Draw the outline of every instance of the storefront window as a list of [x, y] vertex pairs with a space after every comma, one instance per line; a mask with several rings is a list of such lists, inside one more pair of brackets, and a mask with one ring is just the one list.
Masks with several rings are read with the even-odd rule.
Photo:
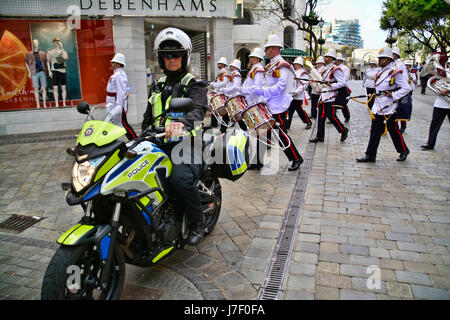
[[[0, 27], [0, 111], [40, 108], [44, 108], [44, 99], [48, 108], [76, 106], [78, 102], [82, 100], [92, 104], [104, 101], [106, 87], [109, 77], [112, 73], [109, 62], [114, 54], [114, 50], [112, 20], [81, 20], [81, 29], [70, 29], [65, 20], [33, 20], [1, 19]], [[56, 98], [59, 104], [56, 106]]]

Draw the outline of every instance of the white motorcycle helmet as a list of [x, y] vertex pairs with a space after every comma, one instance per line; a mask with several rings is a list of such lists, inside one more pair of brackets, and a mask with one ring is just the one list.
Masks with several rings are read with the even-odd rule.
[[190, 56], [192, 52], [192, 44], [190, 39], [188, 35], [180, 29], [169, 27], [159, 32], [155, 39], [154, 47], [158, 60], [160, 66], [164, 71], [165, 67], [163, 59], [163, 55], [178, 54], [183, 55], [182, 64], [182, 68], [187, 70], [190, 62]]

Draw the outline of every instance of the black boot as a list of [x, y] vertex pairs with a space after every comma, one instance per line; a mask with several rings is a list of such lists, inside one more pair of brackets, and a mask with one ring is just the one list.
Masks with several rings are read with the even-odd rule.
[[189, 236], [187, 240], [187, 244], [193, 246], [194, 246], [198, 245], [203, 238], [204, 234], [204, 224], [203, 219], [200, 219], [200, 221], [194, 224], [191, 228]]
[[309, 139], [309, 142], [314, 143], [320, 142], [324, 142], [324, 139], [322, 138], [316, 137], [312, 139]]
[[398, 159], [397, 157], [397, 161], [404, 161], [406, 160], [409, 153], [409, 150], [407, 150], [405, 151], [400, 153], [400, 155]]
[[348, 135], [349, 129], [345, 127], [344, 126], [344, 131], [342, 132], [340, 141], [342, 142], [345, 141]]
[[420, 146], [422, 149], [423, 150], [433, 150], [434, 148], [435, 147], [431, 145], [427, 143], [427, 144]]
[[303, 162], [303, 158], [301, 157], [300, 157], [296, 160], [292, 161], [292, 163], [290, 167], [289, 166], [288, 171], [293, 171], [298, 170], [300, 166]]
[[357, 162], [375, 162], [376, 160], [376, 158], [375, 157], [371, 157], [366, 155], [367, 156], [365, 156], [361, 158], [356, 159]]

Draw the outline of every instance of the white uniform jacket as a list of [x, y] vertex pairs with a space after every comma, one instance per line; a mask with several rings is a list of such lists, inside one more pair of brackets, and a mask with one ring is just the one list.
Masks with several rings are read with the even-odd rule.
[[259, 103], [259, 97], [254, 91], [255, 88], [261, 88], [264, 84], [264, 74], [265, 70], [261, 63], [256, 63], [258, 64], [253, 65], [251, 69], [248, 73], [246, 79], [242, 85], [241, 92], [245, 97], [246, 101], [249, 106]]
[[226, 96], [233, 97], [237, 95], [241, 86], [242, 80], [242, 76], [239, 71], [235, 70], [231, 74], [228, 78], [229, 78], [227, 87], [220, 88], [219, 91], [220, 92], [226, 95]]
[[324, 70], [322, 76], [323, 81], [327, 81], [331, 82], [331, 87], [323, 84], [321, 95], [319, 101], [326, 103], [330, 102], [334, 102], [337, 95], [337, 90], [342, 87], [346, 86], [346, 78], [344, 73], [340, 66], [337, 66], [331, 63], [326, 65]]
[[363, 81], [363, 87], [370, 88], [374, 89], [374, 80], [376, 75], [380, 70], [380, 68], [376, 67], [374, 68], [367, 68], [365, 72], [365, 75]]
[[107, 92], [106, 102], [107, 102], [106, 108], [109, 115], [113, 117], [121, 115], [122, 109], [127, 112], [127, 76], [125, 72], [122, 68], [115, 69], [113, 74], [110, 78], [108, 82], [106, 90]]
[[395, 63], [390, 63], [379, 72], [375, 78], [375, 88], [377, 94], [387, 91], [392, 92], [393, 97], [390, 97], [383, 95], [376, 97], [372, 111], [374, 114], [389, 115], [395, 111], [397, 107], [397, 101], [409, 93], [411, 89], [405, 76], [399, 69], [395, 68]]
[[408, 73], [408, 82], [412, 91], [415, 89], [417, 82], [417, 73], [415, 72], [411, 72], [411, 70], [409, 70]]
[[[325, 66], [321, 66], [317, 68], [316, 67], [317, 72], [321, 75], [322, 75], [325, 69]], [[317, 90], [316, 91], [314, 86], [311, 86], [312, 90], [312, 93], [317, 95], [321, 95], [320, 94]]]
[[279, 114], [285, 112], [289, 107], [293, 97], [287, 92], [287, 88], [289, 77], [294, 77], [293, 72], [291, 69], [291, 65], [282, 58], [280, 54], [270, 60], [270, 62], [265, 69], [265, 83], [263, 88], [255, 88], [255, 93], [263, 97], [267, 102], [267, 106], [272, 114]]
[[307, 71], [303, 68], [301, 68], [295, 71], [296, 88], [294, 91], [292, 95], [294, 100], [300, 100], [309, 99], [309, 96], [306, 90], [308, 86], [308, 75]]
[[216, 77], [215, 81], [210, 83], [210, 85], [213, 89], [214, 90], [226, 87], [228, 83], [228, 73], [226, 69], [225, 68], [221, 68], [216, 76]]

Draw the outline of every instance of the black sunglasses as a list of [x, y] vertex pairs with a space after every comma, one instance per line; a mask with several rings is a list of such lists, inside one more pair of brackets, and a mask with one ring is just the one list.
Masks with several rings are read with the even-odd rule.
[[162, 53], [163, 58], [172, 59], [172, 58], [176, 59], [182, 57], [182, 54], [176, 53]]

